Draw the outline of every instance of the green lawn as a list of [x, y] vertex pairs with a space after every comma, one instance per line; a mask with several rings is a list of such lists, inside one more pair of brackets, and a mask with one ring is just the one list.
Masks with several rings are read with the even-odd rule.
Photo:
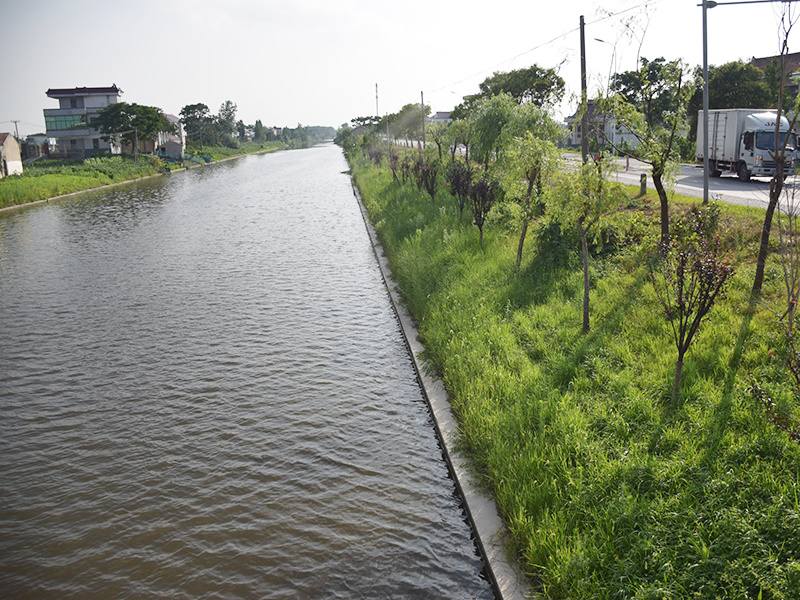
[[[498, 209], [485, 230], [483, 249], [467, 210], [460, 224], [454, 199], [441, 188], [435, 202], [411, 184], [393, 184], [390, 171], [358, 158], [352, 162], [354, 178], [392, 263], [394, 275], [417, 322], [431, 368], [443, 378], [460, 424], [463, 451], [472, 457], [479, 480], [495, 498], [511, 533], [513, 549], [538, 592], [549, 598], [800, 598], [800, 446], [770, 423], [748, 389], [757, 377], [786, 410], [800, 411], [788, 371], [780, 365], [784, 335], [773, 311], [781, 307], [782, 275], [778, 261], [770, 259], [762, 301], [752, 318], [746, 316], [763, 211], [722, 205], [718, 235], [736, 271], [726, 298], [715, 305], [686, 358], [679, 402], [670, 401], [676, 354], [671, 330], [650, 282], [648, 264], [659, 239], [658, 203], [655, 197], [631, 198], [630, 207], [609, 218], [592, 250], [591, 333], [581, 334], [583, 279], [576, 233], [540, 223], [530, 232], [521, 271], [515, 269], [517, 234]], [[672, 203], [675, 219], [695, 200], [676, 197]]]

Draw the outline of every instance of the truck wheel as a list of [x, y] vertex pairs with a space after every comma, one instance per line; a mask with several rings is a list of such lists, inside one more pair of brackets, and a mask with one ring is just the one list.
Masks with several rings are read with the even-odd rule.
[[748, 182], [750, 179], [750, 174], [745, 163], [740, 163], [737, 171], [739, 179], [744, 182]]
[[719, 169], [717, 164], [716, 161], [711, 161], [709, 164], [710, 176], [712, 177], [716, 177], [716, 178], [720, 177], [722, 173]]

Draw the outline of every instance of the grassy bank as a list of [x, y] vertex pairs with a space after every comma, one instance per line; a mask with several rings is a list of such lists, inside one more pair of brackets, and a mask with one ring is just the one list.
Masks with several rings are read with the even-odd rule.
[[163, 168], [160, 160], [147, 156], [141, 156], [139, 162], [135, 163], [132, 157], [115, 156], [88, 159], [84, 161], [42, 160], [27, 164], [22, 175], [6, 177], [0, 180], [0, 208], [42, 200], [56, 196], [90, 189], [118, 182], [156, 174]]
[[[486, 227], [482, 249], [467, 209], [462, 223], [452, 196], [440, 189], [435, 201], [411, 184], [397, 185], [389, 170], [355, 158], [353, 176], [390, 259], [406, 301], [417, 322], [431, 367], [443, 378], [459, 421], [464, 451], [473, 457], [477, 476], [496, 500], [510, 531], [514, 550], [535, 587], [548, 598], [800, 598], [800, 446], [771, 424], [749, 390], [751, 377], [758, 377], [789, 411], [797, 408], [789, 378], [774, 357], [782, 351], [781, 327], [766, 306], [778, 303], [781, 281], [779, 264], [770, 262], [763, 306], [748, 320], [745, 315], [763, 212], [721, 205], [719, 236], [736, 271], [726, 298], [713, 309], [685, 363], [680, 402], [670, 402], [676, 354], [671, 331], [650, 282], [647, 266], [659, 236], [656, 198], [636, 199], [607, 226], [592, 258], [591, 333], [581, 334], [583, 282], [577, 234], [551, 226], [538, 225], [530, 235], [520, 272], [515, 269], [517, 233], [505, 228], [501, 210]], [[675, 214], [686, 210], [690, 201], [675, 198]]]
[[[165, 164], [160, 158], [141, 154], [137, 163], [130, 155], [90, 158], [82, 161], [42, 159], [25, 165], [23, 175], [0, 178], [0, 208], [29, 203], [54, 197], [157, 174], [164, 171]], [[205, 147], [202, 152], [197, 151], [187, 155], [186, 165], [204, 164], [204, 158], [208, 157], [212, 162], [252, 153], [275, 151], [283, 147], [281, 143], [263, 143], [245, 142], [239, 148], [217, 147]], [[191, 155], [197, 156], [193, 163]], [[174, 162], [170, 167], [175, 168]]]

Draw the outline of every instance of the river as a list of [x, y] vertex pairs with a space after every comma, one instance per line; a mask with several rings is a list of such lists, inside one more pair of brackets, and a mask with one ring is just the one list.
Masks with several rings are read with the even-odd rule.
[[494, 598], [455, 487], [448, 474], [430, 416], [382, 279], [338, 148], [328, 145], [305, 150], [253, 156], [0, 214], [0, 598], [124, 598]]

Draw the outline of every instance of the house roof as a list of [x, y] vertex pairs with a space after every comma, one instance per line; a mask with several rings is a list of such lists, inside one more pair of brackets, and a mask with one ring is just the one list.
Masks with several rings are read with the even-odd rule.
[[[793, 73], [800, 71], [800, 52], [797, 53], [790, 53], [785, 55], [785, 67], [784, 72], [786, 77], [788, 77]], [[775, 61], [779, 64], [780, 56], [770, 56], [772, 57], [754, 58], [752, 60], [752, 64], [761, 70], [765, 70], [769, 64]]]
[[52, 88], [47, 90], [46, 95], [53, 98], [64, 96], [75, 96], [98, 95], [119, 94], [124, 93], [114, 84], [110, 87], [87, 87], [65, 88]]
[[6, 141], [7, 137], [8, 137], [12, 134], [8, 133], [0, 133], [0, 146], [4, 145]]

